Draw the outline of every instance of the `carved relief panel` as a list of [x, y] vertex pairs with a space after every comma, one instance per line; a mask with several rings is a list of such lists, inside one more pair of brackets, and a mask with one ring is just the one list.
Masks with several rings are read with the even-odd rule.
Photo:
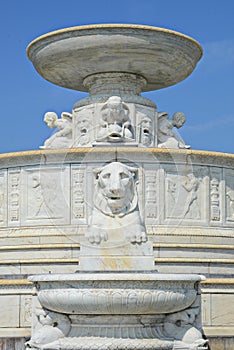
[[86, 204], [87, 206], [86, 193], [87, 193], [86, 188], [86, 168], [81, 166], [75, 166], [71, 168], [71, 222], [74, 223], [86, 223], [87, 216], [86, 211], [87, 211]]
[[159, 210], [158, 206], [159, 198], [159, 178], [157, 169], [154, 169], [146, 167], [145, 170], [145, 177], [144, 181], [145, 191], [144, 189], [145, 195], [145, 211], [144, 209], [145, 220], [146, 224], [154, 224], [158, 222]]
[[225, 175], [225, 203], [226, 221], [227, 223], [231, 223], [233, 226], [234, 218], [234, 170], [229, 169], [231, 170], [226, 170]]
[[137, 125], [136, 133], [137, 131], [136, 138], [140, 147], [153, 147], [156, 145], [155, 142], [155, 138], [157, 127], [157, 112], [152, 108], [147, 107], [143, 107], [139, 105], [140, 106], [136, 106], [136, 127]]
[[28, 295], [22, 295], [21, 298], [21, 302], [20, 319], [20, 323], [21, 327], [27, 327], [31, 326], [32, 318], [32, 296]]
[[221, 214], [222, 208], [221, 204], [222, 196], [222, 189], [221, 185], [222, 175], [222, 170], [219, 168], [210, 168], [210, 221], [213, 222], [220, 222], [222, 219], [222, 212]]
[[16, 226], [20, 224], [20, 203], [21, 183], [21, 175], [20, 170], [21, 169], [17, 168], [9, 171], [8, 178], [8, 222], [10, 226]]
[[5, 226], [7, 221], [7, 171], [5, 170], [1, 170], [0, 175], [0, 226]]
[[117, 96], [111, 96], [103, 103], [96, 103], [88, 106], [77, 108], [73, 111], [73, 147], [89, 147], [117, 143], [122, 144], [120, 143], [143, 147], [155, 147], [155, 138], [157, 126], [156, 110], [152, 107], [148, 107], [132, 103], [125, 103], [121, 97]]
[[94, 140], [94, 123], [93, 119], [94, 111], [94, 105], [89, 105], [91, 106], [82, 107], [74, 110], [73, 113], [73, 126], [74, 134], [73, 147], [91, 147]]
[[196, 221], [204, 222], [206, 221], [207, 213], [206, 206], [207, 202], [206, 189], [206, 168], [203, 172], [201, 168], [194, 167], [191, 171], [186, 170], [185, 168], [183, 169], [178, 168], [178, 171], [166, 170], [165, 177], [164, 187], [165, 205], [165, 220], [169, 219], [178, 221], [182, 220], [186, 222], [190, 221], [198, 222]]
[[41, 168], [37, 167], [23, 170], [23, 186], [24, 184], [23, 198], [24, 202], [22, 214], [22, 220], [24, 225], [53, 224], [64, 224], [69, 222], [69, 210], [70, 200], [69, 185], [70, 187], [69, 178], [69, 167], [65, 166], [63, 167], [53, 167]]
[[119, 96], [112, 96], [104, 103], [100, 103], [96, 105], [94, 119], [96, 123], [95, 126], [95, 132], [96, 134], [95, 139], [96, 143], [94, 145], [110, 143], [131, 143], [136, 140], [135, 115], [134, 104], [129, 103], [125, 103]]

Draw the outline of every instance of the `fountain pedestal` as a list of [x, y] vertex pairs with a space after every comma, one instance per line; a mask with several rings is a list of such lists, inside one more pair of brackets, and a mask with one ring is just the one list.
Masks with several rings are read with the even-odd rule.
[[139, 245], [134, 245], [130, 243], [122, 242], [116, 242], [115, 244], [107, 242], [98, 247], [94, 247], [93, 245], [81, 243], [79, 266], [79, 271], [92, 271], [95, 266], [95, 271], [151, 271], [155, 270], [153, 250], [152, 243], [150, 242], [143, 243]]
[[[26, 349], [65, 350], [134, 350], [198, 350], [207, 349], [206, 342], [202, 337], [199, 283], [205, 277], [198, 275], [167, 274], [160, 274], [155, 270], [152, 244], [148, 238], [141, 201], [142, 193], [138, 192], [139, 179], [143, 176], [140, 167], [126, 159], [115, 161], [115, 145], [123, 147], [149, 147], [173, 145], [177, 148], [187, 148], [184, 142], [172, 129], [181, 127], [185, 121], [183, 113], [176, 113], [170, 121], [166, 112], [158, 113], [155, 104], [142, 97], [139, 92], [163, 88], [174, 84], [184, 79], [191, 73], [201, 56], [201, 47], [193, 39], [176, 32], [152, 27], [132, 25], [101, 25], [70, 28], [45, 35], [33, 41], [28, 48], [28, 55], [37, 70], [45, 79], [64, 87], [90, 92], [90, 96], [75, 105], [72, 114], [63, 113], [60, 120], [52, 112], [45, 114], [45, 120], [49, 127], [56, 127], [60, 130], [46, 141], [43, 148], [109, 146], [112, 160], [99, 167], [90, 166], [93, 174], [92, 183], [94, 190], [85, 237], [81, 243], [78, 271], [72, 274], [54, 274], [30, 276], [29, 280], [35, 283], [37, 299], [33, 313], [36, 320], [30, 341], [26, 343]], [[154, 180], [146, 191], [155, 193]], [[89, 160], [85, 159], [85, 163], [89, 166]]]

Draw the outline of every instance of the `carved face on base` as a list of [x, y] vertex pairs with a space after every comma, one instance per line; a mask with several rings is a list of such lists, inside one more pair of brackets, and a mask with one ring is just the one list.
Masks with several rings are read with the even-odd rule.
[[137, 172], [137, 168], [132, 168], [118, 162], [114, 162], [107, 165], [102, 168], [95, 171], [97, 180], [96, 187], [97, 194], [98, 198], [96, 198], [96, 204], [103, 212], [115, 214], [124, 213], [128, 211], [136, 195], [135, 186], [135, 177]]
[[141, 143], [146, 146], [147, 146], [151, 145], [153, 137], [153, 126], [152, 121], [149, 117], [145, 116], [144, 117], [141, 122], [141, 134], [140, 139], [141, 137]]

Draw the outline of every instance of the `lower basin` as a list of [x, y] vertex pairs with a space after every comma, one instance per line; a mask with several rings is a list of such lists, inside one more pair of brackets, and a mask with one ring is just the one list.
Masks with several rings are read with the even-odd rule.
[[115, 273], [89, 272], [85, 273], [66, 274], [51, 274], [30, 276], [29, 281], [34, 282], [38, 290], [38, 297], [41, 305], [47, 309], [57, 312], [68, 314], [88, 314], [92, 315], [109, 314], [153, 314], [170, 313], [182, 310], [188, 307], [195, 301], [197, 294], [198, 282], [206, 278], [200, 275], [180, 274], [159, 274], [154, 272], [146, 273]]

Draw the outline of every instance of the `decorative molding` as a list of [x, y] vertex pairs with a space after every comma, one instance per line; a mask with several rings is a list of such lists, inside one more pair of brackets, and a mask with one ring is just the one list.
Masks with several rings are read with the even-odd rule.
[[14, 170], [10, 170], [8, 176], [8, 214], [9, 216], [8, 220], [10, 225], [19, 225], [20, 223], [20, 201], [21, 181], [21, 174], [20, 169], [16, 169]]
[[175, 263], [194, 264], [217, 264], [234, 264], [234, 259], [222, 259], [196, 258], [156, 258], [155, 261], [157, 263]]
[[231, 223], [233, 224], [234, 220], [234, 170], [230, 169], [225, 169], [225, 198], [226, 218], [226, 222]]
[[1, 170], [0, 173], [0, 226], [5, 226], [7, 223], [7, 197], [8, 193], [7, 188], [7, 170]]
[[210, 202], [211, 220], [214, 221], [220, 221], [220, 189], [219, 182], [220, 184], [219, 178], [218, 178], [213, 175], [210, 181]]
[[158, 202], [157, 197], [158, 199], [158, 195], [157, 191], [158, 187], [158, 182], [157, 170], [146, 170], [145, 173], [145, 201], [144, 199], [145, 207], [145, 214], [146, 222], [148, 222], [151, 218], [150, 222], [158, 217], [158, 207], [157, 209]]
[[71, 199], [72, 207], [71, 205], [72, 217], [72, 221], [75, 221], [86, 218], [86, 203], [85, 199], [86, 187], [86, 174], [85, 169], [86, 168], [82, 167], [77, 168], [73, 167], [71, 170], [72, 177], [71, 190]]

